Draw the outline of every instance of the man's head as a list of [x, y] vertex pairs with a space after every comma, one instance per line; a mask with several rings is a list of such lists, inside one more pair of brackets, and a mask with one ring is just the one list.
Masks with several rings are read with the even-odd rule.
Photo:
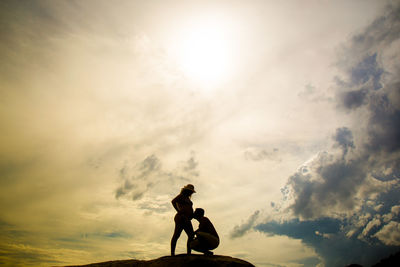
[[193, 218], [197, 219], [198, 220], [204, 216], [204, 209], [200, 208], [196, 208], [196, 209], [193, 214]]

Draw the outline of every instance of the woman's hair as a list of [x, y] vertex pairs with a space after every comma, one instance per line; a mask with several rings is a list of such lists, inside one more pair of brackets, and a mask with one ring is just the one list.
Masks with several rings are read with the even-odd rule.
[[182, 194], [188, 197], [192, 197], [191, 196], [193, 193], [193, 191], [183, 188], [181, 190], [181, 194]]

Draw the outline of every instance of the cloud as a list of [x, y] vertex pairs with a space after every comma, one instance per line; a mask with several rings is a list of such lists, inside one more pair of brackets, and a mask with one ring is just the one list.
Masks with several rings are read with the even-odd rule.
[[117, 199], [120, 197], [125, 195], [131, 191], [134, 187], [134, 185], [129, 180], [125, 180], [122, 186], [119, 187], [116, 191], [115, 195]]
[[363, 31], [353, 36], [350, 49], [351, 48], [349, 52], [353, 53], [354, 51], [353, 57], [367, 53], [374, 50], [381, 51], [389, 46], [399, 38], [400, 34], [398, 13], [400, 9], [399, 4], [391, 4], [393, 5], [388, 5], [384, 14], [376, 19]]
[[378, 65], [377, 60], [377, 53], [372, 54], [374, 55], [363, 57], [365, 58], [350, 70], [350, 86], [368, 85], [368, 82], [371, 81], [371, 89], [377, 90], [382, 88], [381, 79], [384, 72], [382, 68]]
[[366, 99], [368, 91], [368, 90], [364, 88], [356, 90], [347, 92], [342, 94], [342, 100], [344, 107], [346, 107], [348, 109], [354, 109], [359, 107], [366, 103]]
[[352, 263], [359, 263], [364, 265], [370, 265], [380, 260], [384, 254], [396, 252], [398, 248], [385, 246], [381, 244], [371, 245], [356, 238], [348, 238], [344, 236], [342, 231], [343, 223], [341, 220], [330, 218], [322, 218], [318, 219], [302, 221], [295, 219], [282, 222], [272, 221], [256, 225], [254, 228], [258, 231], [271, 235], [284, 235], [296, 239], [300, 239], [305, 245], [313, 247], [317, 253], [322, 257], [325, 266], [345, 266]]
[[283, 222], [271, 221], [267, 223], [262, 223], [255, 226], [254, 228], [259, 231], [268, 233], [272, 233], [278, 235], [286, 235], [295, 238], [299, 239], [300, 238], [309, 243], [320, 241], [323, 239], [323, 234], [337, 234], [340, 230], [340, 220], [337, 219], [325, 218], [315, 220], [301, 221], [299, 219], [295, 219]]
[[[135, 164], [134, 162], [126, 162], [119, 171], [119, 176], [120, 184], [114, 192], [116, 200], [123, 197], [130, 199], [133, 201], [137, 201], [143, 199], [147, 194], [151, 194], [151, 191], [156, 190], [156, 188], [169, 188], [174, 188], [176, 183], [188, 182], [199, 176], [198, 167], [198, 163], [195, 159], [195, 155], [193, 151], [188, 160], [182, 164], [178, 163], [178, 167], [172, 171], [163, 170], [161, 160], [154, 154], [147, 156], [140, 162]], [[165, 208], [149, 208], [149, 210], [161, 211], [165, 211]], [[145, 209], [149, 206], [142, 203], [139, 207]]]
[[[337, 112], [345, 111], [348, 118], [346, 126], [338, 127], [332, 137], [335, 144], [326, 151], [321, 151], [305, 163], [293, 174], [289, 177], [286, 185], [282, 190], [283, 195], [282, 203], [273, 208], [281, 219], [265, 219], [264, 223], [254, 224], [253, 228], [269, 235], [284, 235], [297, 239], [310, 246], [324, 259], [326, 266], [336, 266], [349, 264], [353, 262], [369, 265], [397, 250], [399, 245], [399, 218], [398, 214], [400, 181], [400, 111], [399, 99], [400, 55], [389, 51], [400, 49], [400, 19], [398, 15], [400, 6], [387, 8], [385, 15], [378, 18], [363, 32], [355, 36], [344, 48], [338, 66], [343, 73], [343, 77], [336, 77]], [[314, 88], [310, 87], [302, 96], [312, 93]], [[243, 226], [244, 232], [248, 231], [249, 222]], [[239, 226], [236, 230], [241, 233]]]
[[128, 166], [126, 165], [120, 169], [119, 174], [122, 180], [122, 184], [117, 188], [115, 192], [115, 196], [117, 199], [123, 196], [130, 195], [130, 197], [133, 201], [141, 199], [144, 195], [153, 185], [151, 181], [152, 176], [160, 173], [161, 167], [161, 163], [155, 154], [148, 156], [141, 162], [135, 166], [128, 168]]
[[2, 244], [0, 247], [0, 264], [4, 265], [15, 266], [33, 266], [39, 263], [52, 265], [66, 263], [63, 261], [61, 261], [55, 258], [52, 252], [46, 249], [42, 249], [34, 247], [30, 245], [22, 244]]
[[332, 98], [328, 96], [324, 95], [324, 93], [319, 91], [318, 91], [316, 87], [310, 83], [306, 85], [303, 90], [298, 93], [298, 96], [303, 99], [314, 103], [317, 102], [332, 102]]
[[124, 231], [120, 230], [107, 230], [105, 231], [89, 232], [81, 233], [80, 236], [81, 239], [92, 239], [96, 240], [103, 239], [115, 239], [126, 238], [130, 238], [133, 236], [132, 235]]
[[378, 227], [382, 224], [381, 223], [380, 219], [376, 218], [372, 219], [374, 220], [369, 221], [369, 222], [365, 227], [361, 234], [361, 236], [368, 236], [368, 235], [373, 228]]
[[159, 159], [154, 155], [150, 155], [132, 169], [129, 169], [129, 172], [127, 166], [122, 167], [119, 172], [120, 178], [122, 178], [122, 184], [117, 188], [115, 192], [115, 196], [117, 199], [123, 196], [130, 195], [132, 200], [136, 200], [141, 199], [147, 190], [152, 187], [153, 184], [149, 180], [152, 175], [158, 173], [161, 169], [161, 163]]
[[[371, 115], [368, 127], [368, 133], [370, 138], [369, 143], [366, 144], [367, 149], [376, 152], [382, 151], [388, 153], [394, 153], [400, 151], [400, 128], [397, 126], [400, 125], [400, 109], [394, 106], [388, 94], [380, 94], [370, 100], [370, 109]], [[400, 92], [400, 87], [392, 89]]]
[[[246, 201], [238, 211], [231, 203], [249, 196], [257, 203], [269, 203], [273, 191], [282, 185], [281, 179], [294, 175], [294, 165], [319, 149], [320, 145], [302, 147], [297, 144], [316, 143], [312, 135], [324, 141], [326, 135], [314, 130], [329, 127], [335, 119], [330, 117], [331, 102], [325, 110], [321, 98], [334, 95], [325, 91], [324, 81], [329, 72], [322, 67], [328, 54], [327, 47], [336, 42], [337, 32], [347, 34], [347, 27], [338, 27], [335, 21], [343, 21], [341, 12], [319, 23], [304, 14], [324, 14], [318, 5], [303, 9], [294, 20], [287, 20], [286, 6], [261, 4], [247, 8], [235, 7], [243, 26], [231, 28], [244, 34], [243, 53], [238, 53], [243, 69], [233, 82], [214, 89], [204, 91], [186, 81], [174, 67], [168, 51], [159, 48], [170, 41], [174, 43], [173, 32], [181, 22], [191, 4], [172, 10], [165, 6], [126, 1], [115, 4], [107, 1], [89, 2], [43, 1], [0, 1], [0, 16], [2, 41], [0, 45], [1, 114], [2, 138], [0, 153], [2, 200], [2, 217], [37, 234], [16, 240], [15, 234], [6, 243], [19, 245], [10, 249], [0, 248], [13, 256], [12, 251], [47, 252], [31, 249], [42, 245], [76, 248], [63, 254], [56, 250], [47, 249], [50, 254], [90, 262], [103, 257], [118, 257], [118, 250], [143, 250], [134, 257], [147, 257], [168, 250], [170, 231], [166, 217], [171, 212], [170, 199], [183, 185], [193, 181], [197, 188], [206, 188], [197, 195], [219, 212], [221, 220], [229, 220], [230, 209], [251, 215], [247, 207], [257, 205]], [[398, 219], [390, 208], [398, 204], [396, 197], [397, 168], [393, 163], [395, 157], [387, 144], [384, 149], [378, 145], [383, 139], [394, 140], [385, 132], [395, 116], [387, 122], [379, 118], [392, 113], [395, 104], [397, 84], [387, 80], [397, 76], [394, 56], [391, 69], [386, 65], [390, 56], [371, 50], [375, 42], [382, 40], [394, 47], [379, 21], [373, 34], [360, 36], [349, 59], [344, 67], [347, 74], [342, 76], [343, 92], [361, 92], [347, 100], [346, 113], [361, 112], [368, 120], [372, 114], [371, 101], [384, 91], [389, 103], [384, 111], [375, 110], [375, 114], [382, 114], [370, 129], [363, 124], [364, 136], [349, 120], [333, 128], [329, 135], [335, 134], [335, 129], [348, 129], [353, 138], [342, 131], [334, 149], [347, 150], [345, 158], [330, 151], [304, 167], [300, 179], [287, 187], [292, 193], [291, 203], [305, 201], [305, 208], [296, 207], [300, 218], [319, 221], [321, 216], [339, 216], [342, 211], [351, 212], [355, 209], [364, 209], [356, 218], [363, 218], [363, 225], [346, 225], [346, 232], [353, 231], [356, 239], [376, 214], [368, 209], [380, 205], [379, 214], [385, 217], [380, 226], [372, 227], [365, 238], [369, 238], [389, 222]], [[312, 65], [318, 65], [320, 81], [311, 79], [303, 94], [296, 95], [296, 87], [317, 69]], [[259, 222], [261, 214], [250, 218], [237, 226], [238, 233], [246, 233]], [[249, 162], [243, 163], [241, 140], [251, 138], [250, 144], [262, 144], [244, 155]], [[199, 176], [203, 162], [193, 154], [182, 156], [178, 155], [193, 148], [200, 149], [207, 175]], [[329, 185], [338, 182], [327, 173], [334, 170], [348, 175], [336, 188], [329, 190]], [[363, 168], [370, 166], [365, 179], [351, 180], [352, 169]], [[339, 25], [360, 25], [359, 12], [348, 12], [352, 19]], [[121, 232], [130, 233], [137, 244], [119, 242]], [[83, 231], [96, 241], [83, 243], [75, 233]], [[121, 228], [99, 228], [108, 219], [111, 225], [122, 223]], [[358, 157], [362, 149], [371, 151], [370, 160]], [[357, 49], [367, 41], [373, 44], [361, 54]], [[312, 194], [309, 199], [298, 189], [291, 186], [301, 186]], [[275, 24], [294, 31], [283, 35]], [[376, 148], [367, 148], [365, 139], [375, 141]], [[363, 11], [382, 4], [357, 6]], [[340, 30], [332, 35], [328, 28], [333, 26]], [[221, 195], [219, 188], [235, 189]], [[307, 22], [292, 28], [292, 21], [304, 23], [303, 16]], [[264, 23], [265, 17], [271, 18], [277, 23]], [[259, 15], [244, 19], [253, 10]], [[321, 126], [315, 118], [327, 118]], [[148, 13], [158, 18], [157, 22], [149, 18]], [[14, 258], [23, 259], [24, 255], [16, 253]], [[330, 237], [320, 229], [320, 237]], [[292, 154], [287, 161], [287, 146]], [[272, 12], [274, 16], [257, 16]], [[253, 140], [255, 135], [266, 140]], [[254, 58], [247, 61], [245, 53]], [[265, 254], [252, 251], [249, 255]], [[320, 102], [317, 110], [313, 101]], [[152, 241], [160, 245], [154, 249]], [[270, 164], [278, 159], [281, 164]], [[253, 177], [245, 182], [242, 177]], [[304, 26], [305, 32], [296, 29]]]
[[170, 199], [166, 196], [157, 196], [152, 198], [147, 198], [142, 201], [138, 204], [139, 209], [148, 211], [147, 212], [147, 214], [152, 214], [153, 212], [160, 213], [164, 213], [170, 211], [172, 206], [171, 205]]
[[199, 176], [199, 173], [197, 168], [199, 163], [195, 160], [195, 154], [196, 153], [192, 152], [190, 158], [185, 162], [183, 167], [183, 171], [193, 176]]
[[316, 218], [326, 216], [334, 216], [337, 214], [353, 210], [357, 203], [356, 195], [366, 176], [365, 170], [363, 170], [363, 162], [360, 160], [354, 160], [348, 161], [338, 158], [331, 154], [325, 152], [319, 154], [311, 161], [298, 170], [295, 174], [290, 177], [286, 186], [287, 198], [293, 198], [293, 203], [290, 207], [294, 214], [302, 218]]
[[140, 173], [139, 177], [144, 177], [148, 175], [152, 172], [158, 171], [161, 169], [161, 165], [160, 160], [154, 155], [153, 155], [146, 157], [141, 163], [139, 169], [140, 167], [141, 175]]
[[[58, 265], [66, 263], [66, 258], [77, 256], [82, 256], [84, 253], [75, 246], [75, 249], [67, 249], [65, 246], [61, 247], [54, 245], [53, 240], [49, 240], [43, 244], [35, 244], [35, 241], [39, 241], [43, 238], [36, 233], [22, 229], [15, 224], [9, 223], [0, 219], [0, 230], [1, 234], [0, 239], [0, 264], [7, 266], [26, 266], [49, 265]], [[71, 254], [66, 257], [64, 256], [68, 253]], [[47, 244], [51, 242], [51, 245]]]
[[339, 146], [343, 149], [343, 154], [346, 155], [348, 151], [349, 148], [355, 148], [354, 142], [353, 139], [353, 135], [351, 131], [347, 127], [337, 128], [334, 138], [338, 145]]
[[[337, 90], [343, 92], [343, 97], [336, 100], [348, 109], [356, 109], [362, 106], [367, 119], [365, 123], [357, 118], [359, 112], [349, 113], [349, 116], [355, 116], [353, 125], [336, 129], [334, 137], [335, 143], [334, 147], [339, 147], [342, 151], [344, 157], [340, 157], [333, 152], [322, 152], [305, 164], [293, 175], [289, 178], [285, 192], [290, 192], [293, 203], [290, 208], [296, 216], [307, 219], [317, 218], [323, 216], [334, 216], [350, 214], [360, 208], [365, 197], [364, 193], [369, 190], [378, 173], [386, 172], [385, 177], [389, 176], [396, 181], [389, 186], [393, 187], [399, 182], [400, 142], [400, 109], [395, 104], [397, 100], [393, 91], [399, 91], [400, 87], [391, 86], [398, 83], [399, 73], [389, 75], [385, 70], [385, 66], [395, 64], [392, 59], [383, 62], [382, 56], [389, 47], [398, 43], [400, 28], [400, 20], [396, 14], [400, 7], [395, 7], [383, 16], [377, 19], [361, 34], [354, 38], [345, 53], [346, 57], [340, 64], [348, 78], [338, 85]], [[353, 128], [357, 135], [359, 145], [355, 145]], [[383, 194], [386, 190], [382, 188], [375, 195]], [[382, 35], [382, 31], [398, 37]], [[360, 127], [367, 131], [358, 131]], [[373, 37], [380, 35], [383, 39]], [[373, 196], [371, 202], [375, 203]]]
[[399, 222], [391, 221], [386, 225], [378, 232], [374, 235], [376, 237], [384, 243], [384, 244], [389, 245], [396, 246], [400, 246], [400, 224]]
[[248, 232], [250, 230], [251, 230], [254, 225], [256, 221], [259, 216], [260, 211], [256, 210], [247, 220], [247, 221], [240, 225], [235, 226], [231, 232], [230, 235], [231, 238], [237, 238], [242, 236]]
[[388, 222], [392, 221], [392, 220], [397, 218], [400, 219], [400, 206], [396, 205], [397, 206], [392, 206], [390, 212], [382, 216], [383, 221], [387, 223]]
[[277, 161], [281, 161], [281, 160], [279, 156], [279, 148], [267, 149], [253, 147], [251, 148], [247, 148], [244, 153], [245, 157], [247, 160], [258, 161], [266, 160]]
[[313, 95], [315, 93], [316, 87], [311, 84], [307, 84], [304, 88], [304, 90], [299, 93], [298, 96], [301, 97], [306, 98]]

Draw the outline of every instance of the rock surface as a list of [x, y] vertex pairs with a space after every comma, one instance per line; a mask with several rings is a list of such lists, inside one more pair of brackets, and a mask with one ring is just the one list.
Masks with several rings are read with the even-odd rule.
[[86, 265], [80, 265], [78, 266], [103, 267], [118, 267], [122, 266], [127, 267], [173, 267], [205, 267], [203, 266], [212, 267], [255, 267], [252, 264], [243, 260], [227, 256], [212, 255], [214, 256], [196, 255], [192, 254], [192, 255], [181, 254], [176, 256], [165, 256], [157, 259], [145, 261], [143, 260], [125, 260], [111, 261], [99, 263], [95, 263]]

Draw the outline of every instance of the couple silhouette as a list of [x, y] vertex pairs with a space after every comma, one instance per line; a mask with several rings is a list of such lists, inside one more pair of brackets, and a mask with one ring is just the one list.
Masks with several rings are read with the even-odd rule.
[[[213, 252], [209, 251], [219, 246], [219, 237], [213, 225], [209, 219], [204, 216], [204, 209], [198, 208], [193, 212], [193, 204], [191, 200], [192, 193], [195, 193], [194, 187], [191, 183], [182, 188], [180, 194], [171, 201], [173, 206], [177, 212], [174, 218], [175, 224], [174, 233], [171, 240], [171, 256], [175, 255], [176, 244], [183, 230], [185, 231], [188, 237], [187, 244], [187, 254], [191, 254], [192, 249], [196, 251], [204, 253], [206, 255], [213, 255]], [[199, 221], [199, 228], [194, 232], [191, 221], [193, 218]]]

